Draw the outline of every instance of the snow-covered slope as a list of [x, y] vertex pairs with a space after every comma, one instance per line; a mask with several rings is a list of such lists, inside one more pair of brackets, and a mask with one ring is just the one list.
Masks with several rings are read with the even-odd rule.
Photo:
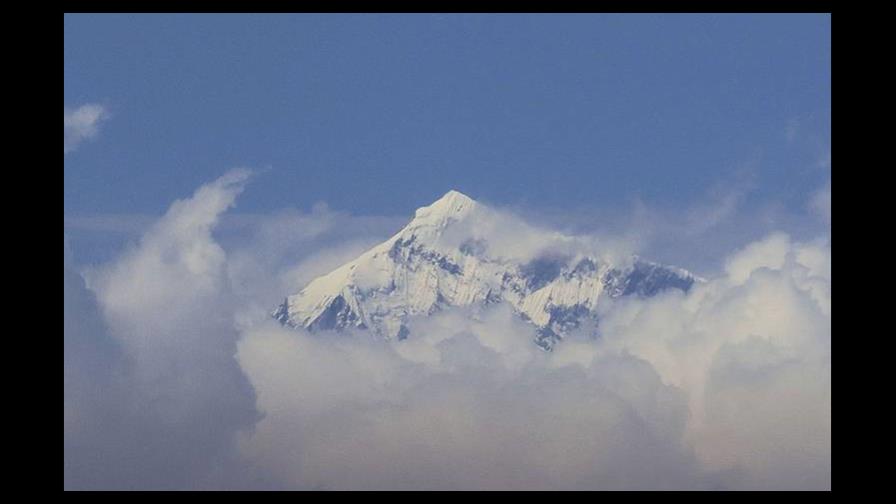
[[367, 328], [387, 338], [405, 338], [410, 334], [405, 323], [412, 316], [429, 314], [451, 306], [477, 306], [505, 302], [539, 329], [537, 343], [548, 350], [568, 331], [588, 318], [594, 318], [598, 301], [604, 296], [614, 297], [630, 295], [650, 296], [667, 288], [688, 289], [696, 279], [688, 272], [632, 258], [623, 264], [615, 264], [575, 248], [576, 238], [534, 228], [514, 218], [507, 217], [456, 191], [450, 191], [431, 205], [418, 209], [413, 220], [393, 237], [333, 271], [312, 281], [299, 292], [288, 297], [273, 315], [285, 325], [313, 330]]

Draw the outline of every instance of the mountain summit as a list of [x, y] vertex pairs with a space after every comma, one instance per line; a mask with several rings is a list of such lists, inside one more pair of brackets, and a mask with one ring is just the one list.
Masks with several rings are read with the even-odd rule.
[[431, 239], [436, 239], [449, 225], [462, 220], [473, 214], [479, 209], [479, 205], [471, 198], [455, 190], [451, 190], [435, 202], [428, 206], [420, 208], [416, 211], [414, 219], [404, 228], [400, 234], [409, 232], [420, 240]]
[[384, 337], [403, 339], [411, 335], [406, 322], [412, 317], [428, 315], [449, 307], [476, 306], [506, 302], [522, 317], [537, 327], [536, 343], [548, 350], [569, 331], [588, 319], [596, 320], [596, 305], [603, 296], [650, 296], [669, 288], [688, 290], [696, 278], [686, 271], [632, 258], [623, 264], [615, 264], [578, 246], [577, 238], [538, 229], [475, 201], [453, 189], [430, 205], [417, 210], [413, 219], [395, 235], [333, 271], [312, 281], [297, 293], [288, 297], [272, 315], [287, 326], [316, 330], [369, 329]]

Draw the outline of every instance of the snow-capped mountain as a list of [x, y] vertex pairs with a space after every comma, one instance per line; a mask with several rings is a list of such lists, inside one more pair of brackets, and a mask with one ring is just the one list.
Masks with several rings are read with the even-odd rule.
[[371, 330], [387, 338], [407, 338], [410, 333], [406, 323], [409, 317], [430, 314], [449, 307], [478, 306], [504, 302], [538, 329], [536, 343], [547, 349], [586, 319], [595, 319], [597, 303], [605, 296], [649, 296], [668, 288], [688, 290], [697, 278], [685, 271], [633, 258], [615, 264], [582, 248], [577, 238], [534, 228], [519, 220], [496, 211], [456, 191], [450, 191], [431, 205], [418, 209], [412, 221], [394, 236], [331, 272], [312, 281], [296, 294], [289, 296], [272, 315], [284, 325], [315, 330], [358, 328]]

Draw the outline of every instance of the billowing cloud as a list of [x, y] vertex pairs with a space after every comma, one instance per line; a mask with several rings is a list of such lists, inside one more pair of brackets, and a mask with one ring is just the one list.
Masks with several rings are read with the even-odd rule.
[[[649, 299], [630, 298], [601, 305], [601, 324], [575, 333], [547, 353], [532, 344], [533, 329], [502, 305], [474, 310], [451, 310], [411, 321], [411, 339], [382, 342], [365, 333], [314, 334], [284, 329], [269, 318], [267, 301], [369, 245], [377, 233], [360, 233], [371, 222], [319, 208], [310, 214], [288, 212], [254, 221], [249, 239], [225, 243], [214, 232], [244, 186], [249, 173], [235, 170], [176, 204], [122, 257], [87, 274], [89, 290], [66, 262], [66, 488], [588, 489], [830, 488], [830, 237], [801, 242], [783, 233], [773, 233], [728, 255], [718, 273], [686, 294], [674, 291]], [[502, 236], [504, 211], [484, 227], [513, 253], [514, 236]], [[541, 252], [541, 242], [520, 237], [521, 242], [536, 244], [524, 253]]]
[[[87, 390], [99, 404], [92, 426], [108, 424], [107, 432], [93, 430], [84, 436], [66, 433], [66, 487], [133, 488], [191, 488], [220, 487], [233, 480], [230, 472], [235, 431], [250, 427], [255, 419], [252, 390], [233, 358], [237, 333], [232, 323], [233, 297], [226, 281], [226, 254], [210, 235], [221, 213], [231, 206], [248, 178], [248, 172], [237, 170], [197, 190], [191, 198], [175, 202], [166, 214], [146, 232], [141, 241], [116, 261], [86, 275], [105, 328], [103, 342], [94, 337], [93, 352], [66, 352], [66, 367], [85, 369], [115, 369], [116, 377], [107, 381], [93, 380]], [[84, 362], [79, 355], [98, 354], [101, 349], [110, 357], [90, 356], [99, 362]], [[122, 393], [103, 398], [103, 389]]]
[[108, 112], [102, 105], [94, 104], [86, 104], [76, 108], [64, 107], [64, 153], [68, 153], [76, 149], [82, 142], [93, 138], [98, 134], [99, 128], [99, 124], [109, 116]]
[[378, 342], [359, 336], [309, 335], [266, 323], [246, 330], [239, 346], [239, 361], [256, 390], [259, 410], [264, 416], [241, 444], [245, 455], [292, 488], [594, 489], [641, 488], [830, 488], [830, 250], [823, 244], [795, 244], [785, 235], [773, 235], [729, 257], [727, 273], [684, 294], [677, 292], [650, 299], [628, 299], [606, 307], [597, 339], [584, 334], [565, 341], [549, 354], [532, 346], [533, 330], [501, 306], [478, 312], [455, 310], [412, 322], [414, 338], [400, 342]]
[[67, 487], [72, 478], [84, 481], [95, 477], [91, 474], [102, 468], [84, 463], [92, 459], [78, 457], [84, 449], [99, 451], [101, 433], [109, 428], [108, 419], [112, 416], [107, 409], [114, 407], [112, 398], [115, 394], [115, 376], [120, 370], [120, 348], [108, 333], [100, 312], [94, 293], [87, 289], [82, 277], [72, 269], [67, 242], [64, 264], [64, 390], [65, 478]]
[[602, 346], [636, 356], [650, 362], [664, 382], [687, 392], [690, 412], [687, 437], [706, 468], [729, 471], [730, 483], [739, 488], [830, 488], [831, 393], [830, 242], [792, 243], [786, 235], [776, 233], [728, 257], [725, 275], [695, 287], [686, 295], [673, 293], [646, 300], [623, 300], [607, 308], [600, 331]]
[[263, 417], [241, 445], [251, 463], [293, 488], [352, 489], [495, 489], [680, 488], [692, 486], [700, 477], [693, 457], [681, 441], [687, 413], [682, 392], [662, 384], [650, 366], [634, 358], [617, 357], [586, 366], [564, 365], [532, 344], [533, 331], [504, 308], [495, 308], [476, 320], [462, 310], [419, 321], [413, 332], [422, 336], [400, 343], [374, 341], [361, 337], [331, 339], [288, 331], [271, 323], [252, 328], [240, 344], [238, 359], [255, 387]]

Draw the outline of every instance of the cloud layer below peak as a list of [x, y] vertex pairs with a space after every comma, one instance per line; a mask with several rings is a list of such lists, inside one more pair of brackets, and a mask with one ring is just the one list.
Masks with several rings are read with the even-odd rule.
[[627, 299], [603, 305], [600, 327], [574, 334], [547, 354], [532, 344], [533, 330], [501, 304], [479, 312], [453, 310], [411, 321], [413, 338], [401, 342], [374, 340], [363, 334], [313, 334], [283, 329], [267, 314], [287, 285], [314, 277], [368, 247], [391, 227], [319, 208], [309, 214], [286, 212], [256, 223], [248, 239], [225, 243], [214, 232], [248, 180], [249, 172], [233, 171], [178, 202], [117, 260], [79, 274], [65, 257], [65, 488], [485, 489], [829, 489], [831, 473], [830, 236], [803, 243], [777, 232], [729, 254], [720, 273], [687, 293], [671, 292], [649, 299]]

